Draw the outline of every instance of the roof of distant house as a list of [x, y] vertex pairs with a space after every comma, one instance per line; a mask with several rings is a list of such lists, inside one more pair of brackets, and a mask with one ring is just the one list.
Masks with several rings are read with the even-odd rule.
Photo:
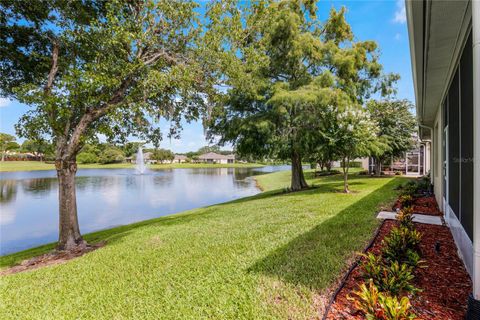
[[212, 152], [208, 152], [210, 153], [203, 154], [198, 157], [201, 160], [208, 160], [206, 159], [216, 160], [235, 159], [235, 155], [234, 154], [226, 155], [219, 154]]
[[143, 154], [145, 160], [150, 160], [151, 156], [152, 158], [153, 153], [151, 152], [145, 152], [144, 155]]
[[188, 157], [184, 155], [180, 155], [176, 154], [175, 153], [174, 160], [187, 160], [188, 158]]

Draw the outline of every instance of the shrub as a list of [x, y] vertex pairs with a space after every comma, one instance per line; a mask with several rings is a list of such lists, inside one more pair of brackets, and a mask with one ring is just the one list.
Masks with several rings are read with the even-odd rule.
[[92, 163], [96, 163], [98, 162], [98, 158], [95, 154], [87, 152], [81, 152], [77, 157], [77, 161], [80, 163], [85, 164]]
[[413, 208], [409, 207], [406, 207], [401, 210], [397, 216], [397, 220], [399, 221], [401, 227], [403, 227], [412, 230], [414, 229], [413, 218]]
[[329, 170], [331, 171], [325, 170], [321, 170], [323, 171], [319, 171], [314, 174], [317, 176], [328, 176], [333, 175], [340, 174], [340, 171], [338, 170]]
[[395, 297], [385, 296], [381, 296], [379, 301], [380, 307], [383, 313], [383, 319], [388, 320], [398, 320], [417, 319], [417, 316], [413, 313], [410, 301], [408, 297], [403, 297], [399, 300]]
[[412, 266], [394, 261], [389, 264], [385, 264], [382, 258], [371, 253], [364, 255], [365, 259], [362, 264], [364, 278], [371, 279], [381, 292], [386, 292], [392, 295], [397, 295], [403, 292], [414, 293], [420, 291], [412, 283], [414, 278]]
[[357, 298], [350, 297], [346, 297], [350, 300], [354, 301], [355, 307], [366, 315], [368, 319], [378, 319], [376, 315], [380, 314], [379, 297], [380, 293], [379, 293], [378, 289], [373, 283], [370, 279], [368, 288], [365, 283], [361, 284], [358, 291], [354, 291], [353, 293]]
[[411, 205], [413, 201], [413, 197], [409, 194], [404, 194], [399, 197], [399, 200], [403, 207], [409, 206]]
[[366, 284], [362, 284], [359, 286], [359, 290], [354, 292], [356, 298], [348, 297], [349, 300], [353, 300], [356, 308], [365, 314], [366, 319], [389, 320], [400, 320], [415, 319], [416, 315], [413, 313], [409, 299], [405, 296], [399, 301], [396, 297], [392, 297], [379, 292], [378, 288], [374, 285], [373, 281], [369, 281], [368, 288]]
[[416, 181], [412, 180], [411, 180], [407, 182], [402, 188], [401, 196], [411, 196], [413, 199], [413, 194], [414, 196], [417, 192], [417, 188], [418, 188]]
[[425, 176], [421, 178], [417, 181], [417, 192], [420, 191], [427, 192], [430, 190], [430, 186], [431, 184], [429, 176]]
[[396, 261], [406, 263], [412, 266], [416, 266], [420, 261], [420, 257], [417, 251], [421, 239], [421, 235], [418, 231], [404, 227], [398, 227], [392, 229], [389, 235], [385, 237], [382, 243], [382, 257], [391, 262]]
[[404, 174], [402, 173], [404, 172], [399, 171], [395, 171], [395, 175], [399, 176]]
[[[349, 168], [362, 168], [363, 165], [361, 161], [350, 161], [349, 164]], [[344, 166], [343, 162], [340, 162], [340, 167], [343, 168]]]
[[122, 151], [117, 149], [111, 148], [109, 148], [104, 151], [100, 156], [98, 160], [102, 164], [118, 163], [122, 162], [126, 159], [125, 158]]

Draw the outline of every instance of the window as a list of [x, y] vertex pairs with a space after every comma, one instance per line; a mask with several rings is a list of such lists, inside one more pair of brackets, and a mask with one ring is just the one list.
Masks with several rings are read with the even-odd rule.
[[471, 31], [460, 60], [460, 100], [461, 104], [460, 117], [460, 139], [461, 143], [460, 147], [461, 197], [460, 201], [461, 205], [461, 223], [471, 240], [473, 239], [473, 185], [474, 181], [473, 171], [474, 167], [473, 160], [473, 150], [474, 146], [473, 141], [473, 131], [474, 127], [473, 116], [473, 60], [472, 37]]
[[459, 73], [458, 67], [457, 68], [448, 92], [448, 170], [448, 196], [449, 205], [459, 220], [460, 218], [460, 139], [459, 131], [460, 127], [460, 118]]

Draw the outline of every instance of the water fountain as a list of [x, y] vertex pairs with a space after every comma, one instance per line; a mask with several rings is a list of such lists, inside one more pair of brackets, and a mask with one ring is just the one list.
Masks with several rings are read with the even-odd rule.
[[146, 169], [144, 159], [143, 151], [141, 147], [139, 147], [136, 156], [136, 171], [140, 174], [144, 174]]

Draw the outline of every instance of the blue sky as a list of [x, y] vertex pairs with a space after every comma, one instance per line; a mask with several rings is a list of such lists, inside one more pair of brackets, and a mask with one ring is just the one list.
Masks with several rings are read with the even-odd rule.
[[[371, 1], [353, 0], [349, 1], [321, 0], [318, 4], [318, 14], [322, 21], [326, 19], [331, 7], [339, 8], [343, 6], [347, 6], [347, 20], [352, 28], [357, 40], [373, 40], [378, 43], [381, 55], [380, 60], [386, 72], [393, 72], [401, 74], [401, 79], [398, 85], [398, 97], [414, 101], [413, 83], [412, 79], [407, 27], [403, 0], [379, 0]], [[177, 140], [163, 139], [161, 147], [170, 149], [176, 152], [185, 152], [195, 150], [207, 144], [204, 137], [204, 131], [201, 123], [184, 124], [181, 139]], [[29, 107], [16, 101], [0, 98], [0, 132], [15, 134], [14, 125], [22, 114], [26, 112]], [[164, 123], [165, 133], [169, 125]]]

